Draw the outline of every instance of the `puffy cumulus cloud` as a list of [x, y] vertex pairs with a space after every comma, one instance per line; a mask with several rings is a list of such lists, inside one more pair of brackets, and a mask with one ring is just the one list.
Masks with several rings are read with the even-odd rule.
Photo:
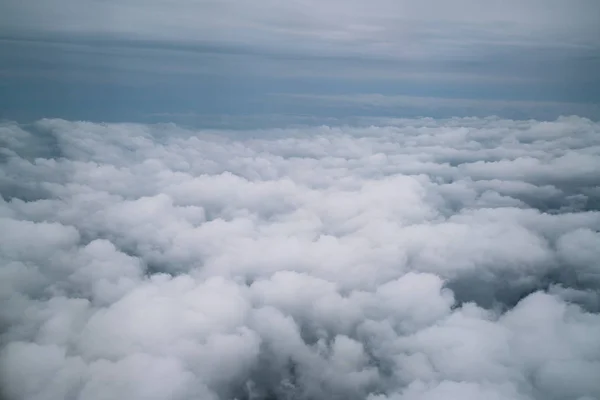
[[316, 399], [422, 400], [433, 399], [600, 399], [600, 250], [600, 124], [571, 116], [551, 122], [501, 120], [495, 118], [387, 120], [378, 125], [359, 127], [317, 127], [256, 131], [191, 131], [172, 125], [99, 124], [45, 119], [30, 125], [5, 123], [1, 126], [0, 215], [0, 373], [2, 390], [7, 399]]

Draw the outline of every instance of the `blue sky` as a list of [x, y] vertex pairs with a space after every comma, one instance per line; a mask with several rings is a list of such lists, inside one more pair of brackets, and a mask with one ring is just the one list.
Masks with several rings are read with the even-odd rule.
[[257, 117], [297, 120], [367, 116], [432, 116], [436, 117], [497, 115], [513, 118], [552, 119], [561, 114], [576, 114], [594, 119], [600, 119], [600, 29], [597, 24], [600, 2], [594, 0], [458, 1], [346, 0], [243, 1], [43, 0], [7, 0], [0, 5], [0, 118], [26, 120], [48, 117], [102, 121], [170, 121], [193, 124], [211, 124], [219, 121]]

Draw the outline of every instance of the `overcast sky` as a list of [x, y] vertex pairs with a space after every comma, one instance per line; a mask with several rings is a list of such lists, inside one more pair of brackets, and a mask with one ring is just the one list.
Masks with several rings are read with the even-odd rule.
[[[596, 118], [600, 101], [599, 23], [600, 4], [597, 0], [457, 1], [330, 0], [258, 1], [130, 0], [6, 0], [0, 6], [0, 50], [1, 118], [28, 119], [47, 116], [100, 120], [140, 120], [193, 118], [202, 115], [269, 115], [286, 114], [343, 117], [350, 115], [478, 115], [501, 114], [511, 117], [555, 118], [559, 114], [576, 114]], [[373, 96], [415, 96], [426, 100], [427, 107], [392, 101], [372, 105]], [[460, 107], [447, 99], [476, 100], [482, 107]], [[496, 101], [530, 101], [525, 110], [517, 102], [498, 107]], [[330, 101], [340, 96], [353, 97], [353, 101]], [[314, 95], [322, 99], [315, 106]]]

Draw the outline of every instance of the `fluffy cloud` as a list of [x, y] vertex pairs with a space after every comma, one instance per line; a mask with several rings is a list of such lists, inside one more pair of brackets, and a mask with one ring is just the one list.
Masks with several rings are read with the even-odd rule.
[[99, 124], [45, 119], [30, 125], [3, 123], [0, 137], [0, 269], [0, 383], [8, 399], [359, 399], [381, 400], [474, 399], [591, 399], [600, 397], [600, 295], [600, 173], [600, 124], [576, 116], [549, 122], [500, 120], [495, 118], [391, 120], [368, 127], [314, 127], [261, 131], [191, 131], [172, 125]]

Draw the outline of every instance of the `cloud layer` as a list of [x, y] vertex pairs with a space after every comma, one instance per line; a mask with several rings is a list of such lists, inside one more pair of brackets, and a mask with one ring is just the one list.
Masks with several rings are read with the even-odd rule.
[[[596, 13], [599, 9], [596, 0], [525, 0], [491, 1], [483, 7], [477, 0], [458, 0], [451, 3], [439, 0], [425, 0], [421, 2], [406, 0], [375, 0], [367, 3], [359, 0], [333, 0], [326, 2], [311, 0], [298, 0], [282, 3], [269, 0], [250, 1], [216, 0], [177, 0], [173, 2], [158, 0], [149, 2], [137, 0], [80, 1], [72, 0], [41, 0], [33, 6], [27, 1], [7, 0], [2, 6], [2, 32], [55, 32], [112, 36], [193, 42], [206, 42], [302, 52], [309, 49], [308, 54], [355, 53], [394, 57], [409, 54], [415, 56], [430, 52], [433, 44], [437, 50], [453, 51], [470, 45], [487, 44], [526, 46], [543, 44], [555, 48], [593, 45], [597, 50], [597, 43], [591, 35], [598, 32]], [[351, 46], [362, 43], [361, 49]]]
[[496, 118], [384, 120], [371, 127], [316, 127], [247, 131], [190, 131], [174, 125], [99, 124], [46, 119], [27, 126], [8, 122], [0, 125], [0, 267], [1, 385], [8, 399], [358, 399], [381, 400], [477, 399], [600, 399], [600, 232], [600, 124], [570, 116], [551, 122], [501, 120]]
[[[428, 83], [432, 81], [459, 82], [484, 81], [508, 84], [516, 82], [544, 82], [546, 86], [574, 82], [590, 91], [598, 82], [597, 76], [599, 47], [597, 17], [600, 7], [596, 0], [521, 0], [489, 1], [484, 8], [478, 0], [458, 0], [451, 3], [441, 0], [375, 0], [368, 2], [356, 0], [296, 0], [287, 2], [214, 0], [141, 1], [137, 0], [42, 0], [33, 6], [28, 1], [8, 0], [0, 6], [0, 45], [15, 44], [26, 54], [37, 41], [43, 44], [23, 62], [18, 54], [7, 57], [7, 74], [19, 77], [30, 64], [42, 61], [44, 75], [57, 75], [48, 69], [47, 60], [82, 64], [77, 72], [92, 80], [94, 70], [109, 64], [113, 70], [164, 73], [195, 75], [286, 77], [335, 77], [356, 80], [377, 78], [395, 81]], [[134, 75], [124, 82], [139, 79]]]

